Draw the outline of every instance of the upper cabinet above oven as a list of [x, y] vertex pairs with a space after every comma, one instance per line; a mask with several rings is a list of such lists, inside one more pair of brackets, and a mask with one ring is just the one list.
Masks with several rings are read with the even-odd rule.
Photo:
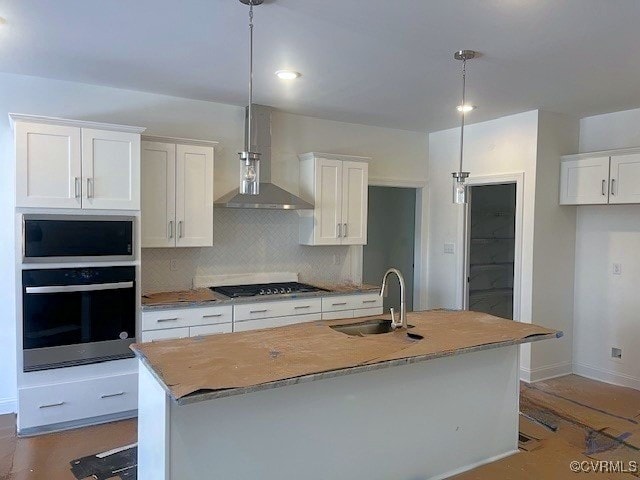
[[121, 210], [140, 210], [140, 134], [145, 128], [15, 114], [9, 114], [14, 126], [16, 162], [16, 207]]

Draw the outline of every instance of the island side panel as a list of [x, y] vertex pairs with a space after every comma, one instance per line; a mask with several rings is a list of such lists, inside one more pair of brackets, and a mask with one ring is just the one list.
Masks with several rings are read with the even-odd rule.
[[518, 413], [518, 346], [510, 346], [333, 378], [181, 406], [171, 402], [171, 478], [175, 480], [190, 478], [222, 478], [238, 480], [300, 480], [350, 479], [354, 480], [442, 478], [517, 451]]
[[138, 427], [138, 471], [137, 475], [139, 479], [169, 480], [170, 476], [169, 471], [169, 443], [170, 421], [169, 417], [170, 411], [169, 405], [170, 399], [166, 392], [144, 363], [139, 360], [139, 376]]

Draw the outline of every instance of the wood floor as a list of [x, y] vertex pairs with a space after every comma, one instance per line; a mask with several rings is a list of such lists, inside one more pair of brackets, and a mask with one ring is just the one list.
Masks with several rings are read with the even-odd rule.
[[[521, 385], [520, 453], [454, 477], [455, 480], [564, 480], [574, 477], [569, 468], [570, 461], [620, 461], [620, 465], [628, 468], [631, 461], [640, 462], [640, 391], [611, 385], [572, 375], [531, 385]], [[15, 419], [13, 415], [0, 416], [0, 480], [75, 480], [69, 469], [69, 461], [111, 449], [136, 442], [136, 421], [130, 420], [30, 438], [15, 438]], [[593, 473], [594, 478], [620, 480], [640, 478], [639, 473]], [[490, 441], [491, 432], [487, 432], [487, 438], [479, 441]]]

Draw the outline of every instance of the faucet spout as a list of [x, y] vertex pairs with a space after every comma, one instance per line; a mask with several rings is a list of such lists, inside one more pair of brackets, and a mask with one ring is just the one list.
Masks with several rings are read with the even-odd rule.
[[406, 311], [405, 294], [405, 282], [402, 274], [397, 268], [389, 268], [383, 277], [382, 285], [380, 293], [380, 297], [386, 297], [388, 293], [388, 286], [387, 282], [389, 275], [394, 274], [399, 278], [401, 302], [400, 307], [400, 318], [397, 322], [394, 316], [393, 307], [391, 310], [391, 319], [393, 328], [402, 328], [407, 329]]

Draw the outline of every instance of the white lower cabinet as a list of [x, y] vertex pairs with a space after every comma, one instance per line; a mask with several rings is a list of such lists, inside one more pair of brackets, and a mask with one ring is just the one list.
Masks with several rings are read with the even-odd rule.
[[29, 428], [42, 430], [64, 428], [71, 422], [124, 412], [137, 410], [137, 373], [126, 374], [79, 381], [36, 386], [19, 389], [18, 396], [19, 405], [18, 430], [22, 433], [28, 433]]
[[191, 327], [189, 329], [189, 336], [191, 337], [224, 333], [231, 333], [233, 330], [232, 323], [226, 323], [224, 324], [210, 325], [206, 325]]
[[155, 330], [147, 331], [143, 331], [141, 335], [141, 341], [144, 342], [185, 338], [190, 336], [189, 327], [181, 327], [179, 328], [174, 328]]
[[239, 332], [251, 330], [270, 328], [307, 322], [318, 321], [322, 319], [322, 313], [314, 313], [312, 314], [295, 315], [282, 317], [266, 318], [254, 320], [243, 320], [234, 322], [234, 331]]
[[233, 310], [232, 305], [221, 306], [186, 308], [153, 310], [142, 312], [142, 327], [141, 342], [182, 338], [193, 336], [222, 333], [228, 333], [232, 332]]

